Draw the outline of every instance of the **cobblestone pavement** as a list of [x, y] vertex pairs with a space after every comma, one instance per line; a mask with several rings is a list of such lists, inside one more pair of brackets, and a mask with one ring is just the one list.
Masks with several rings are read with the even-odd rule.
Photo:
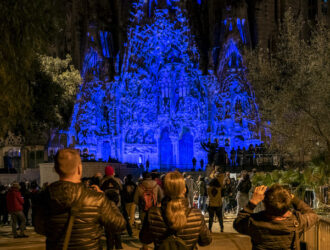
[[[230, 217], [224, 220], [224, 233], [220, 233], [219, 223], [215, 222], [212, 229], [213, 241], [211, 245], [206, 247], [199, 247], [199, 249], [206, 250], [216, 249], [219, 250], [251, 250], [251, 245], [249, 237], [238, 234], [232, 227], [233, 217]], [[11, 226], [0, 226], [0, 249], [9, 250], [18, 250], [22, 249], [39, 250], [45, 250], [45, 237], [35, 233], [33, 227], [27, 227], [26, 233], [30, 238], [14, 239], [11, 233]], [[133, 238], [126, 234], [122, 235], [123, 247], [126, 250], [135, 250], [140, 249], [141, 245], [138, 239], [138, 230], [134, 230]], [[102, 241], [105, 249], [105, 238], [103, 237]], [[149, 249], [153, 249], [151, 244]]]

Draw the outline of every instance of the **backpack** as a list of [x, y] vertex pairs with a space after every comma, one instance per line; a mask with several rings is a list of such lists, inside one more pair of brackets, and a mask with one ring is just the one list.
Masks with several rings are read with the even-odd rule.
[[116, 180], [112, 178], [107, 179], [102, 185], [101, 188], [103, 191], [110, 190], [108, 189], [114, 190], [119, 193], [120, 191], [120, 186]]
[[103, 183], [101, 188], [104, 192], [107, 198], [112, 201], [118, 206], [120, 205], [120, 187], [118, 183], [115, 179], [111, 178], [110, 178]]
[[120, 197], [117, 191], [112, 189], [109, 189], [105, 191], [105, 195], [108, 199], [108, 200], [112, 201], [118, 206], [119, 206], [120, 198]]
[[[188, 248], [184, 240], [183, 240], [179, 237], [176, 236], [176, 232], [168, 227], [168, 223], [167, 219], [165, 215], [165, 211], [163, 209], [162, 211], [162, 216], [167, 228], [166, 235], [167, 233], [167, 237], [163, 241], [159, 247], [158, 250], [188, 250]], [[190, 213], [191, 209], [190, 209], [187, 215]]]
[[174, 235], [169, 235], [162, 243], [158, 249], [159, 250], [188, 250], [188, 249], [184, 241], [180, 238]]
[[140, 200], [140, 206], [144, 211], [148, 211], [151, 207], [156, 206], [157, 202], [157, 198], [155, 197], [154, 190], [157, 186], [159, 184], [154, 184], [156, 185], [152, 188], [147, 188], [142, 184], [139, 186], [142, 188], [143, 192], [142, 198]]

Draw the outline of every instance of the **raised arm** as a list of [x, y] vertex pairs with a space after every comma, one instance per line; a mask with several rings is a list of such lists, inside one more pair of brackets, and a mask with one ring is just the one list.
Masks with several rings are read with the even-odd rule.
[[309, 229], [318, 222], [318, 217], [316, 213], [304, 202], [296, 197], [295, 196], [292, 200], [292, 204], [294, 208], [297, 212], [296, 214], [297, 214], [300, 224], [300, 231], [305, 231]]
[[117, 206], [112, 202], [107, 199], [106, 198], [103, 194], [100, 194], [102, 201], [100, 209], [101, 218], [101, 222], [109, 232], [122, 232], [126, 227], [126, 222], [123, 216], [120, 212]]
[[245, 208], [238, 213], [238, 215], [233, 224], [234, 229], [239, 232], [239, 233], [248, 235], [251, 233], [249, 229], [249, 221], [250, 217], [253, 212], [254, 208], [264, 199], [264, 193], [266, 192], [267, 188], [266, 186], [258, 186], [260, 187], [256, 187], [256, 188], [251, 199]]

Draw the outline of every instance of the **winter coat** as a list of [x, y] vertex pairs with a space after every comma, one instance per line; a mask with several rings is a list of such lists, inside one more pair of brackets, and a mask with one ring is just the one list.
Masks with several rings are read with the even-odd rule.
[[249, 178], [245, 179], [241, 179], [238, 184], [237, 187], [237, 191], [241, 192], [242, 193], [248, 194], [250, 189], [251, 189], [251, 182]]
[[193, 194], [194, 192], [194, 184], [195, 184], [193, 179], [191, 178], [185, 178], [185, 182], [188, 190], [187, 189], [188, 193]]
[[41, 193], [39, 197], [38, 203], [35, 208], [35, 229], [37, 233], [42, 234], [46, 236], [46, 249], [62, 249], [70, 210], [73, 206], [77, 208], [77, 210], [68, 249], [90, 250], [95, 249], [101, 249], [100, 240], [105, 228], [107, 232], [120, 232], [124, 230], [126, 225], [125, 220], [119, 210], [114, 203], [109, 201], [104, 194], [89, 189], [81, 183], [75, 183], [63, 181], [57, 181], [49, 186], [46, 191]]
[[225, 183], [223, 190], [223, 195], [224, 197], [233, 196], [232, 193], [233, 195], [233, 189], [231, 181], [229, 184]]
[[130, 203], [134, 202], [134, 197], [135, 191], [137, 186], [136, 185], [133, 181], [128, 181], [130, 182], [125, 183], [123, 187], [123, 197], [124, 203]]
[[[205, 223], [204, 217], [199, 209], [188, 209], [188, 201], [186, 205], [187, 222], [186, 226], [180, 232], [176, 232], [176, 236], [180, 238], [185, 242], [188, 249], [197, 249], [196, 245], [205, 246], [209, 245], [212, 241], [211, 235]], [[169, 198], [165, 197], [163, 201], [161, 207], [153, 207], [149, 210], [147, 219], [145, 220], [141, 231], [140, 232], [140, 241], [145, 244], [149, 244], [154, 243], [156, 250], [158, 249], [162, 242], [166, 239], [167, 233], [167, 227], [164, 221], [162, 214], [166, 209]]]
[[23, 211], [24, 200], [18, 188], [16, 188], [12, 187], [8, 192], [6, 198], [7, 209], [9, 213], [21, 211]]
[[253, 250], [264, 250], [268, 249], [277, 250], [283, 250], [294, 249], [295, 245], [294, 235], [295, 229], [300, 234], [313, 226], [318, 221], [318, 217], [310, 207], [302, 201], [295, 197], [292, 202], [295, 211], [289, 217], [284, 220], [274, 220], [267, 216], [267, 211], [262, 211], [258, 213], [253, 213], [253, 211], [256, 206], [249, 202], [245, 208], [239, 212], [237, 217], [233, 225], [234, 227], [239, 233], [249, 235], [251, 238]]
[[222, 198], [221, 191], [222, 193], [222, 188], [217, 178], [213, 178], [215, 179], [212, 179], [207, 190], [208, 195], [209, 199], [209, 207], [221, 207], [222, 205]]

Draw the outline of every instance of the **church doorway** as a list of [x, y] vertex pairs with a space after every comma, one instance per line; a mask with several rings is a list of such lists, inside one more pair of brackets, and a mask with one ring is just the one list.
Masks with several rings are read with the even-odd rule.
[[184, 131], [179, 142], [179, 164], [180, 164], [179, 168], [182, 169], [190, 169], [193, 167], [192, 160], [194, 156], [193, 143], [193, 137], [188, 129], [187, 131]]
[[159, 141], [159, 161], [160, 169], [163, 170], [169, 170], [171, 166], [173, 163], [173, 145], [171, 140], [169, 134], [168, 128], [164, 128], [161, 133], [161, 135]]

